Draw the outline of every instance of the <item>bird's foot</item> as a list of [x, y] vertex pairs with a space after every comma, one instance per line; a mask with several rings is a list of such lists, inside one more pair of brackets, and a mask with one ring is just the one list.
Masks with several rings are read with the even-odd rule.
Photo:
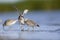
[[34, 30], [31, 31], [34, 32]]
[[24, 29], [21, 29], [21, 31], [24, 31]]

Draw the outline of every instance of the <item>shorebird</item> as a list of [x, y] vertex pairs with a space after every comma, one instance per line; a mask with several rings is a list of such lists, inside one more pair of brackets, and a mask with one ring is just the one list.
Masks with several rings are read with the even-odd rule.
[[[29, 19], [25, 19], [24, 16], [26, 13], [27, 15], [28, 9], [25, 9], [23, 13], [19, 15], [18, 20], [21, 25], [20, 25], [22, 29], [22, 25], [28, 24], [27, 25], [32, 27], [34, 31], [34, 27], [39, 27], [39, 25], [33, 21]], [[22, 30], [24, 30], [23, 28]]]
[[[29, 26], [33, 28], [33, 32], [34, 31], [34, 27], [40, 27], [37, 23], [32, 20], [29, 19], [25, 19], [24, 23], [25, 21], [25, 25], [26, 23], [28, 27]], [[29, 28], [28, 29], [29, 31]]]
[[18, 20], [10, 19], [6, 20], [3, 24], [3, 31], [5, 26], [10, 26], [16, 23]]
[[[18, 20], [21, 25], [20, 24], [21, 29], [24, 24], [25, 26], [24, 19], [25, 21], [24, 17], [24, 13], [25, 15], [28, 11], [26, 8], [23, 13], [19, 15]], [[22, 31], [24, 29], [23, 27]]]
[[[3, 31], [5, 26], [10, 26], [14, 24], [19, 20], [15, 19], [17, 20], [11, 19], [7, 19], [3, 24]], [[18, 10], [17, 9], [14, 5], [14, 9], [15, 7], [18, 13], [20, 11]]]
[[28, 11], [26, 8], [23, 13], [19, 15], [18, 20], [21, 24], [24, 24], [24, 13], [25, 15]]
[[[23, 24], [24, 26], [24, 16], [28, 11], [28, 9], [25, 9], [21, 14], [19, 11], [17, 7], [15, 6], [13, 6], [16, 10], [18, 13], [18, 21], [21, 28], [22, 28]], [[24, 29], [22, 29], [22, 30], [23, 30]]]
[[[18, 21], [21, 25], [20, 24], [21, 28], [23, 27], [21, 26], [27, 24], [27, 25], [32, 27], [34, 31], [34, 27], [39, 27], [39, 25], [33, 21], [29, 19], [25, 19], [24, 16], [26, 13], [27, 15], [28, 9], [25, 9], [23, 13], [21, 14], [19, 14]], [[18, 12], [20, 11], [16, 8], [16, 9]], [[23, 30], [24, 29], [22, 29], [22, 30]]]

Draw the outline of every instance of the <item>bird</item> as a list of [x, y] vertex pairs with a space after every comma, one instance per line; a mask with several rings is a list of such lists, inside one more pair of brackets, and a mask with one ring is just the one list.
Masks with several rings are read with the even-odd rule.
[[[41, 27], [39, 25], [32, 20], [25, 18], [24, 17], [25, 13], [26, 15], [29, 10], [27, 9], [25, 9], [23, 13], [19, 15], [21, 16], [18, 17], [18, 21], [19, 21], [21, 25], [20, 24], [21, 28], [22, 28], [22, 25], [26, 25], [25, 24], [32, 27], [34, 31], [34, 27]], [[24, 29], [25, 28], [22, 29], [23, 31]], [[28, 29], [29, 31], [29, 28]]]
[[24, 16], [28, 11], [28, 9], [25, 9], [21, 14], [19, 10], [16, 6], [12, 6], [16, 9], [18, 16], [18, 20], [19, 24], [22, 29], [20, 30], [23, 30], [22, 26], [24, 25]]
[[[33, 29], [34, 32], [34, 27], [40, 27], [39, 24], [38, 24], [32, 20], [30, 19], [25, 18], [24, 22], [25, 22], [26, 25], [32, 27]], [[29, 31], [29, 28], [28, 29]]]
[[18, 19], [19, 23], [24, 24], [24, 16], [28, 11], [28, 9], [25, 9], [21, 14], [19, 11], [17, 7], [16, 6], [12, 6], [16, 9], [18, 15]]
[[23, 30], [22, 26], [24, 25], [24, 16], [20, 15], [18, 18], [18, 20], [21, 30]]
[[24, 24], [25, 26], [24, 19], [24, 15], [29, 11], [26, 9], [22, 12], [24, 13], [22, 13], [18, 16], [18, 20], [19, 24], [22, 24], [20, 26], [22, 31], [23, 30], [25, 29], [23, 28], [22, 27]]
[[5, 26], [10, 26], [16, 23], [18, 20], [11, 19], [7, 19], [3, 24], [3, 31]]

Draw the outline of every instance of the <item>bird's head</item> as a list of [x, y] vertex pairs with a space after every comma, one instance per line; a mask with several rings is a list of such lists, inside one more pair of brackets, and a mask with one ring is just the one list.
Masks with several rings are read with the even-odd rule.
[[24, 18], [24, 16], [20, 14], [18, 18], [19, 19]]

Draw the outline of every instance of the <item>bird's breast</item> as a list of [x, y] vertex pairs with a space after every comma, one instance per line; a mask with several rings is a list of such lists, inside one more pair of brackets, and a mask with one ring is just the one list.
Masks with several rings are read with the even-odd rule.
[[21, 17], [17, 20], [22, 24], [24, 24], [24, 19], [25, 18]]
[[24, 19], [18, 21], [22, 24], [24, 24]]

